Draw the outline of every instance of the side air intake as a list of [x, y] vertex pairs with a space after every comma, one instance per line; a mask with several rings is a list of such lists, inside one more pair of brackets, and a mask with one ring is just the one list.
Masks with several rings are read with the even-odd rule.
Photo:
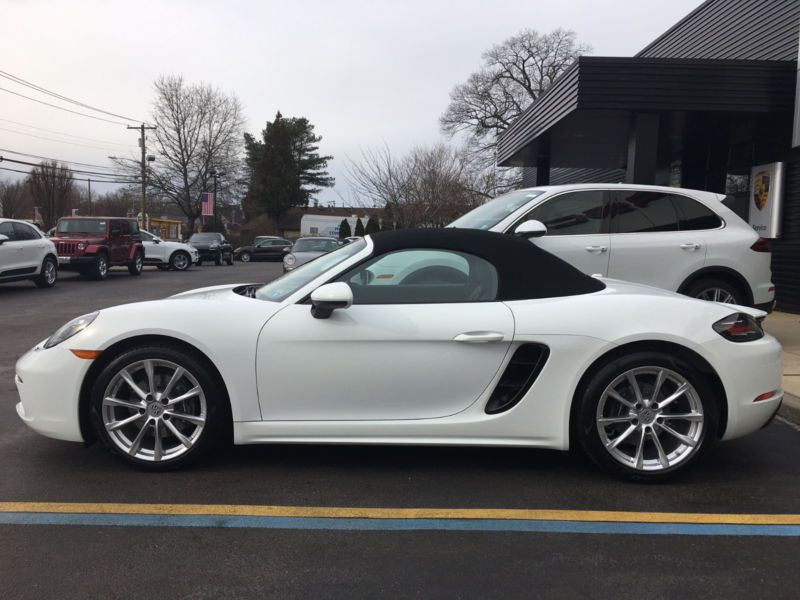
[[496, 414], [508, 410], [518, 403], [529, 389], [540, 373], [549, 355], [549, 349], [545, 346], [537, 344], [524, 344], [517, 349], [512, 357], [493, 392], [485, 408], [486, 414]]

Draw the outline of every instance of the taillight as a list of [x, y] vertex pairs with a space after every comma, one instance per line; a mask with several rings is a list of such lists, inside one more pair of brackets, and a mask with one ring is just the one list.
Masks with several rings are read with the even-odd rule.
[[734, 342], [747, 342], [760, 339], [764, 336], [764, 332], [758, 321], [753, 317], [744, 313], [735, 313], [720, 320], [713, 324], [713, 329], [723, 337], [728, 340]]
[[767, 240], [763, 238], [759, 237], [758, 240], [751, 245], [750, 249], [756, 252], [767, 252], [765, 253], [771, 252], [771, 243]]

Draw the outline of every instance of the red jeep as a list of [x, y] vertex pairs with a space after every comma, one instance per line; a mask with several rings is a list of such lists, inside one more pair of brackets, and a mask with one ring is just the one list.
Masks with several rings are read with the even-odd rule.
[[132, 219], [113, 217], [65, 217], [59, 221], [52, 238], [57, 250], [60, 269], [78, 270], [81, 274], [100, 280], [106, 279], [110, 266], [127, 266], [130, 274], [136, 276], [141, 274], [144, 261], [144, 249], [139, 237], [138, 221]]

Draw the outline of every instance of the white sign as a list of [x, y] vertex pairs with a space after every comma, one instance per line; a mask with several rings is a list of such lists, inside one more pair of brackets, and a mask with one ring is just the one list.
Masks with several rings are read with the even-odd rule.
[[781, 236], [781, 218], [784, 190], [784, 163], [777, 162], [768, 164], [754, 166], [751, 171], [750, 186], [749, 223], [762, 238], [776, 238]]

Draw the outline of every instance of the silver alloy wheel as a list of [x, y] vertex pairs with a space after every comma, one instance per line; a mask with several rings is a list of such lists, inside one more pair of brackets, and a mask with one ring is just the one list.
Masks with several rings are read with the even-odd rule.
[[730, 303], [734, 304], [737, 303], [736, 298], [729, 292], [723, 288], [715, 287], [704, 289], [697, 293], [696, 298], [707, 301], [711, 301], [723, 303]]
[[111, 440], [120, 450], [137, 459], [152, 462], [161, 462], [174, 459], [186, 453], [197, 443], [205, 428], [207, 411], [205, 395], [195, 376], [178, 364], [162, 359], [145, 359], [131, 364], [118, 371], [112, 378], [106, 388], [102, 402], [102, 422]]
[[134, 264], [135, 268], [137, 271], [141, 271], [143, 267], [143, 257], [141, 253], [137, 253], [135, 257]]
[[240, 257], [241, 262], [249, 262], [251, 259], [250, 254], [246, 252], [245, 252], [241, 254]]
[[612, 457], [623, 465], [641, 471], [658, 471], [673, 467], [687, 459], [699, 446], [702, 436], [704, 424], [703, 408], [697, 391], [682, 375], [669, 369], [656, 366], [645, 366], [629, 370], [615, 378], [605, 389], [597, 406], [596, 423], [601, 442]]
[[173, 258], [173, 267], [178, 270], [182, 271], [188, 268], [189, 260], [188, 256], [182, 252], [178, 252]]
[[46, 282], [49, 286], [54, 284], [56, 280], [57, 276], [57, 269], [55, 264], [50, 260], [45, 261], [44, 273], [44, 277]]
[[97, 270], [101, 278], [103, 278], [107, 275], [108, 269], [108, 263], [107, 258], [102, 253], [98, 258]]

